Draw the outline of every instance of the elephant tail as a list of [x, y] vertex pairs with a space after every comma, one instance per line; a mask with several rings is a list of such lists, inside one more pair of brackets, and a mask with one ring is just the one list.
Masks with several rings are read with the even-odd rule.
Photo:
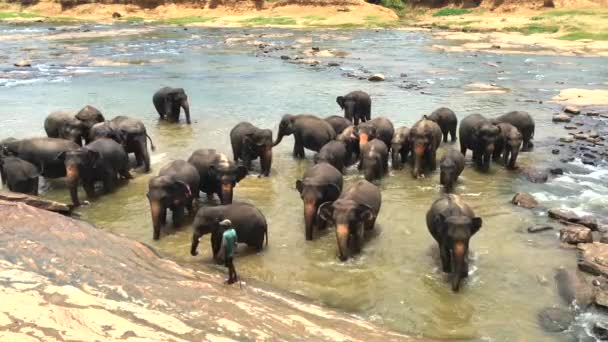
[[151, 149], [153, 151], [157, 150], [156, 149], [150, 136], [146, 133], [146, 136], [149, 141], [150, 141]]

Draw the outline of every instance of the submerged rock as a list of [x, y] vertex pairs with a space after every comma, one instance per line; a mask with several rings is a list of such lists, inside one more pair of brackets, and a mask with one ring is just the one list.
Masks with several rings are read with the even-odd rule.
[[531, 167], [527, 167], [522, 170], [523, 175], [524, 175], [527, 180], [533, 183], [544, 183], [548, 181], [549, 173], [547, 170], [542, 170]]
[[575, 213], [571, 211], [563, 209], [550, 209], [548, 212], [548, 216], [551, 218], [565, 221], [569, 222], [576, 223], [580, 220], [580, 217]]
[[519, 206], [525, 208], [530, 209], [534, 208], [538, 206], [538, 203], [536, 199], [531, 194], [525, 193], [520, 192], [515, 195], [512, 200], [511, 203], [517, 206]]
[[557, 114], [553, 116], [552, 121], [558, 123], [566, 123], [571, 122], [571, 117], [565, 114]]
[[559, 268], [554, 278], [555, 279], [559, 295], [567, 305], [574, 303], [581, 308], [586, 308], [594, 301], [594, 294], [592, 285], [587, 283], [585, 279], [575, 270], [568, 270], [564, 268]]
[[573, 313], [566, 309], [558, 308], [545, 308], [539, 312], [538, 316], [538, 320], [540, 325], [545, 331], [550, 332], [561, 332], [567, 330], [574, 321], [575, 317]]
[[536, 225], [534, 226], [528, 227], [527, 230], [530, 233], [538, 233], [540, 232], [555, 229], [551, 226], [547, 225]]

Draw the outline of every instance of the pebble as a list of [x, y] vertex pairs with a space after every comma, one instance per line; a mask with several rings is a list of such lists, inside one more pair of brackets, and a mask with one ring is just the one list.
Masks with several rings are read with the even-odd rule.
[[536, 225], [527, 228], [528, 233], [536, 233], [549, 230], [553, 230], [554, 229], [552, 226], [546, 225]]
[[571, 121], [571, 117], [565, 114], [557, 114], [553, 116], [552, 121], [555, 122], [569, 122]]
[[557, 155], [561, 152], [560, 151], [559, 149], [553, 149], [552, 152], [552, 154]]
[[15, 67], [19, 67], [23, 68], [27, 67], [31, 67], [31, 62], [26, 60], [22, 60], [15, 63], [14, 64]]
[[580, 114], [580, 109], [574, 106], [568, 106], [564, 108], [564, 112], [567, 113], [576, 115]]
[[569, 136], [568, 137], [564, 137], [560, 138], [560, 140], [558, 141], [566, 143], [570, 143], [574, 142], [574, 138]]
[[374, 82], [385, 81], [385, 76], [383, 74], [379, 73], [375, 74], [373, 74], [367, 78], [369, 79], [367, 80]]

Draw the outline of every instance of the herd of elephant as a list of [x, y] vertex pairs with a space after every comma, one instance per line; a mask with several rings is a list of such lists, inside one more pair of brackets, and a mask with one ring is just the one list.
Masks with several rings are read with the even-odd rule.
[[[423, 117], [411, 127], [395, 128], [387, 117], [371, 117], [371, 97], [363, 91], [355, 91], [336, 99], [345, 116], [317, 117], [313, 115], [284, 115], [280, 122], [277, 137], [274, 141], [272, 130], [259, 128], [247, 122], [238, 123], [230, 132], [233, 160], [213, 149], [201, 149], [194, 151], [188, 160], [174, 160], [160, 169], [157, 176], [150, 178], [147, 195], [150, 205], [154, 239], [158, 240], [170, 209], [175, 227], [183, 224], [186, 209], [190, 217], [194, 217], [191, 255], [196, 256], [200, 237], [210, 233], [213, 256], [219, 257], [221, 242], [220, 221], [230, 219], [237, 231], [238, 241], [261, 251], [268, 242], [268, 229], [265, 217], [255, 206], [244, 203], [232, 203], [234, 188], [250, 171], [254, 160], [260, 159], [260, 176], [270, 176], [272, 161], [272, 148], [280, 143], [284, 136], [294, 135], [293, 157], [305, 159], [305, 148], [316, 152], [313, 165], [294, 184], [303, 201], [306, 240], [313, 240], [315, 231], [335, 226], [338, 257], [343, 261], [361, 251], [365, 232], [373, 229], [381, 207], [381, 191], [374, 183], [388, 173], [390, 158], [392, 169], [399, 170], [410, 160], [412, 176], [419, 178], [437, 169], [437, 150], [441, 142], [456, 141], [458, 118], [449, 108], [441, 108]], [[81, 183], [88, 198], [96, 196], [95, 184], [101, 181], [105, 192], [112, 192], [119, 178], [132, 179], [128, 154], [134, 153], [137, 167], [150, 172], [149, 142], [153, 151], [154, 147], [143, 123], [136, 118], [120, 116], [107, 121], [99, 110], [87, 105], [76, 114], [56, 112], [50, 114], [43, 124], [48, 137], [20, 139], [8, 138], [0, 141], [0, 173], [3, 183], [12, 191], [38, 195], [38, 176], [49, 178], [65, 177], [74, 207], [80, 205], [77, 186]], [[428, 230], [439, 245], [442, 270], [451, 275], [452, 289], [457, 292], [462, 281], [468, 274], [468, 241], [481, 227], [482, 221], [460, 197], [452, 193], [458, 178], [464, 168], [466, 150], [472, 150], [474, 164], [480, 171], [488, 171], [492, 160], [502, 160], [506, 168], [515, 168], [519, 151], [531, 151], [535, 122], [527, 112], [514, 111], [490, 120], [475, 113], [461, 120], [458, 133], [460, 151], [450, 148], [439, 161], [440, 182], [446, 193], [433, 203], [426, 216]], [[153, 103], [161, 119], [178, 123], [182, 107], [190, 125], [188, 97], [183, 89], [164, 87], [154, 94]], [[355, 163], [364, 177], [343, 189], [343, 171]], [[195, 212], [195, 202], [202, 191], [210, 198], [217, 195], [222, 205], [202, 207]]]

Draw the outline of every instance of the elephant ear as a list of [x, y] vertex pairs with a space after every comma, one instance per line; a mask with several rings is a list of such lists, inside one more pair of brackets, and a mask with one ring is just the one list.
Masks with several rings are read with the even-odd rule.
[[329, 198], [334, 200], [338, 198], [340, 196], [341, 192], [340, 188], [334, 184], [328, 184], [328, 187], [327, 187], [325, 192], [326, 198]]
[[338, 96], [336, 99], [336, 101], [339, 105], [342, 110], [344, 109], [344, 97], [342, 96]]
[[236, 169], [236, 182], [238, 182], [247, 176], [248, 172], [248, 168], [242, 165], [238, 165]]
[[446, 229], [446, 216], [442, 213], [440, 213], [434, 217], [433, 222], [435, 226], [439, 227], [442, 231]]
[[190, 186], [186, 183], [182, 181], [177, 181], [176, 184], [178, 184], [182, 189], [184, 193], [186, 198], [191, 198], [192, 196], [192, 192]]
[[320, 218], [327, 222], [333, 222], [333, 210], [334, 212], [333, 203], [331, 202], [325, 202], [320, 205], [317, 213]]
[[302, 180], [297, 180], [295, 184], [295, 187], [297, 191], [301, 194], [302, 193], [304, 184], [303, 184]]
[[358, 214], [361, 221], [368, 222], [374, 219], [375, 216], [371, 208], [371, 207], [364, 205], [360, 205], [358, 209]]
[[473, 235], [477, 232], [478, 232], [482, 225], [482, 218], [478, 217], [474, 217], [471, 219], [472, 221], [471, 235]]

